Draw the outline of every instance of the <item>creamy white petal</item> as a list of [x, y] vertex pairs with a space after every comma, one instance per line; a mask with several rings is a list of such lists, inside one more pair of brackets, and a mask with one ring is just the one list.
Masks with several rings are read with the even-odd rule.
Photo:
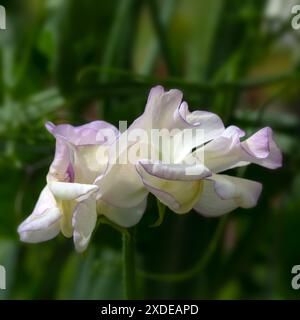
[[96, 178], [95, 169], [96, 165], [86, 167], [85, 169], [86, 181], [82, 181], [83, 174], [75, 171], [79, 168], [74, 168], [74, 161], [78, 160], [87, 161], [82, 155], [88, 154], [88, 158], [92, 158], [97, 160], [96, 163], [100, 173], [105, 167], [105, 159], [99, 159], [99, 149], [102, 147], [106, 147], [114, 142], [119, 135], [119, 131], [115, 127], [108, 123], [103, 121], [95, 121], [84, 125], [76, 127], [66, 124], [58, 125], [56, 126], [50, 122], [46, 123], [46, 127], [51, 134], [56, 138], [56, 147], [55, 156], [49, 170], [47, 181], [80, 182], [91, 183]]
[[49, 227], [55, 222], [59, 220], [61, 218], [61, 214], [60, 210], [56, 207], [51, 207], [53, 208], [44, 209], [46, 210], [42, 213], [38, 215], [32, 214], [19, 226], [18, 231], [20, 232], [27, 231], [31, 231], [47, 229]]
[[72, 220], [73, 230], [73, 237], [75, 248], [78, 252], [83, 252], [87, 247], [91, 237], [92, 233], [95, 228], [97, 219], [96, 204], [96, 198], [92, 196], [80, 202], [79, 202], [75, 208]]
[[160, 86], [155, 86], [157, 87], [152, 88], [149, 94], [147, 103], [145, 109], [144, 113], [137, 119], [134, 122], [130, 127], [129, 130], [136, 128], [141, 128], [146, 130], [151, 129], [174, 129], [174, 114], [176, 110], [179, 106], [181, 102], [182, 98], [182, 92], [176, 89], [173, 89], [168, 91], [164, 91], [164, 88]]
[[49, 184], [49, 188], [53, 194], [55, 198], [57, 198], [61, 200], [78, 200], [78, 201], [82, 200], [98, 190], [98, 188], [96, 185], [88, 184], [73, 183], [59, 182], [50, 182]]
[[109, 166], [103, 175], [98, 178], [95, 183], [99, 188], [98, 199], [100, 198], [113, 206], [123, 208], [129, 208], [138, 206], [145, 198], [147, 194], [147, 192], [139, 176], [136, 171], [135, 166], [132, 162], [127, 160], [128, 153], [134, 145], [124, 150], [119, 154], [111, 156], [109, 160]]
[[113, 206], [101, 200], [98, 201], [97, 205], [99, 214], [101, 214], [105, 216], [110, 220], [115, 223], [121, 226], [126, 228], [131, 227], [137, 224], [141, 219], [145, 211], [147, 203], [147, 198], [145, 198], [141, 203], [136, 206], [129, 208], [125, 208]]
[[31, 215], [19, 226], [18, 231], [20, 235], [21, 240], [25, 242], [40, 242], [48, 240], [56, 236], [60, 232], [59, 222], [62, 216], [60, 211], [57, 206], [56, 202], [53, 196], [49, 190], [47, 185], [42, 191], [35, 207]]
[[60, 225], [61, 231], [64, 236], [68, 238], [71, 238], [73, 234], [73, 230], [72, 221], [73, 214], [77, 201], [75, 200], [65, 200], [57, 199], [57, 203], [60, 210], [62, 214], [62, 216], [60, 220]]
[[203, 189], [198, 201], [193, 208], [204, 216], [215, 217], [230, 212], [239, 207], [246, 208], [250, 208], [256, 205], [262, 190], [262, 185], [257, 182], [240, 178], [217, 174], [204, 181], [203, 185]]
[[207, 111], [203, 111], [197, 110], [193, 112], [189, 112], [188, 105], [185, 101], [181, 103], [174, 116], [174, 119], [177, 125], [176, 127], [180, 129], [197, 129], [203, 131], [203, 140], [198, 142], [198, 146], [206, 142], [216, 138], [224, 132], [225, 128], [223, 123], [219, 116], [213, 113]]
[[165, 92], [163, 87], [158, 86], [151, 89], [144, 113], [129, 127], [128, 131], [138, 128], [147, 130], [154, 129], [163, 129], [171, 131], [175, 129], [180, 130], [190, 129], [194, 132], [201, 130], [203, 134], [201, 139], [193, 143], [192, 149], [196, 145], [198, 146], [221, 135], [225, 128], [220, 118], [215, 114], [205, 111], [199, 111], [189, 112], [187, 102], [182, 102], [182, 92], [178, 90], [174, 89]]
[[95, 183], [99, 186], [99, 197], [105, 201], [117, 207], [128, 208], [134, 207], [141, 203], [146, 196], [147, 192], [142, 182], [135, 169], [135, 166], [131, 164], [115, 164], [107, 174], [106, 174], [99, 180]]
[[[151, 89], [146, 107], [144, 112], [127, 130], [128, 135], [137, 129], [141, 129], [148, 133], [147, 143], [160, 149], [161, 155], [163, 159], [170, 159], [169, 163], [173, 162], [178, 163], [182, 161], [194, 148], [202, 146], [205, 143], [221, 135], [225, 128], [220, 118], [215, 114], [205, 111], [199, 111], [189, 112], [187, 102], [182, 102], [182, 92], [174, 89], [169, 91], [164, 91], [164, 87], [158, 86]], [[163, 137], [164, 147], [159, 147], [153, 136], [155, 129], [159, 129], [159, 135]], [[184, 138], [188, 136], [188, 140]], [[166, 136], [170, 137], [167, 140]]]
[[74, 180], [74, 171], [71, 162], [71, 154], [72, 152], [69, 147], [64, 140], [60, 139], [57, 139], [56, 142], [55, 154], [54, 159], [50, 166], [48, 175], [47, 176], [47, 182], [54, 181], [58, 181], [73, 182]]
[[199, 180], [207, 177], [211, 175], [210, 170], [200, 163], [195, 165], [175, 164], [164, 164], [160, 162], [154, 162], [150, 160], [143, 159], [139, 160], [136, 166], [139, 173], [142, 173], [142, 168], [149, 174], [162, 179], [179, 181], [186, 181]]
[[20, 240], [24, 242], [31, 243], [38, 243], [50, 240], [54, 238], [59, 234], [60, 230], [60, 225], [59, 221], [55, 221], [46, 228], [45, 229], [35, 230], [18, 230], [18, 231], [20, 235]]
[[72, 164], [75, 174], [75, 180], [74, 182], [78, 183], [89, 184], [93, 184], [95, 180], [99, 175], [103, 174], [106, 169], [108, 165], [108, 147], [105, 145], [87, 145], [83, 146], [78, 146], [74, 148], [74, 154]]
[[[137, 166], [137, 170], [146, 188], [153, 194], [163, 203], [169, 207], [169, 208], [177, 213], [186, 213], [193, 207], [197, 200], [202, 189], [202, 185], [201, 178], [211, 174], [205, 170], [204, 170], [199, 174], [189, 179], [185, 174], [185, 169], [179, 167], [176, 173], [176, 165], [171, 167], [173, 169], [166, 169], [167, 166], [159, 165], [155, 165], [155, 172], [150, 170], [154, 169], [154, 166], [145, 167], [140, 162]], [[162, 177], [170, 177], [174, 178], [177, 177], [183, 180], [169, 180]]]

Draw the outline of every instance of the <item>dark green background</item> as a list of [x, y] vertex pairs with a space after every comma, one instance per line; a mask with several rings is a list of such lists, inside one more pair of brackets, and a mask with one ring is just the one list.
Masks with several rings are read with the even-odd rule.
[[[29, 215], [45, 182], [45, 177], [54, 152], [54, 140], [44, 128], [44, 122], [81, 124], [96, 119], [103, 119], [118, 125], [119, 120], [132, 121], [143, 112], [149, 89], [154, 85], [161, 84], [168, 88], [180, 88], [191, 109], [203, 109], [219, 113], [226, 125], [233, 124], [240, 126], [250, 134], [264, 126], [271, 126], [284, 153], [284, 167], [274, 171], [252, 165], [244, 171], [232, 172], [263, 183], [263, 192], [257, 208], [246, 210], [237, 210], [227, 216], [224, 229], [214, 250], [203, 269], [182, 281], [170, 282], [149, 279], [139, 272], [139, 298], [249, 299], [300, 298], [300, 292], [291, 289], [291, 267], [300, 263], [300, 163], [299, 136], [300, 66], [299, 44], [300, 32], [292, 29], [289, 1], [282, 1], [282, 7], [270, 14], [265, 1], [235, 0], [110, 0], [1, 0], [7, 11], [7, 30], [0, 32], [0, 262], [7, 270], [7, 291], [0, 291], [0, 297], [4, 299], [89, 299], [122, 298], [121, 239], [119, 233], [106, 225], [100, 226], [87, 252], [82, 255], [75, 253], [72, 240], [60, 236], [46, 243], [32, 245], [20, 243], [16, 230], [20, 222]], [[167, 274], [190, 270], [207, 253], [220, 219], [206, 219], [194, 212], [181, 216], [168, 212], [161, 227], [148, 228], [157, 218], [156, 200], [150, 195], [147, 210], [137, 229], [138, 270]]]

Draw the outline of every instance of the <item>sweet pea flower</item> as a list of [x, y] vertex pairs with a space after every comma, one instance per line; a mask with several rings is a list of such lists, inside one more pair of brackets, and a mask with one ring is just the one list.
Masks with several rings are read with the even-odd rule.
[[[182, 93], [175, 89], [165, 92], [161, 85], [151, 89], [144, 113], [122, 134], [113, 126], [103, 121], [97, 121], [78, 127], [67, 125], [54, 125], [49, 123], [45, 126], [56, 139], [56, 152], [47, 177], [47, 184], [41, 193], [33, 212], [20, 226], [18, 231], [22, 240], [26, 242], [39, 242], [48, 240], [56, 236], [60, 231], [67, 237], [73, 237], [76, 250], [81, 252], [86, 249], [96, 224], [97, 215], [104, 215], [110, 220], [123, 227], [130, 227], [138, 223], [144, 213], [149, 192], [153, 194], [164, 204], [176, 213], [183, 214], [193, 209], [205, 216], [219, 216], [240, 207], [249, 208], [255, 206], [263, 188], [258, 182], [226, 175], [220, 173], [226, 170], [254, 163], [274, 170], [282, 165], [282, 154], [273, 139], [272, 129], [263, 128], [247, 139], [241, 140], [245, 135], [244, 131], [234, 126], [225, 127], [217, 115], [204, 111], [189, 112], [187, 103], [182, 100]], [[184, 139], [186, 133], [191, 133], [188, 139]], [[158, 130], [158, 139], [154, 134]], [[160, 137], [165, 143], [161, 143]]]
[[[154, 194], [159, 200], [173, 211], [180, 214], [186, 213], [193, 209], [205, 216], [219, 216], [229, 212], [239, 207], [248, 208], [255, 206], [262, 190], [262, 185], [258, 182], [226, 175], [220, 173], [226, 170], [254, 163], [270, 169], [279, 168], [282, 164], [282, 155], [274, 140], [271, 128], [263, 128], [247, 139], [240, 141], [245, 136], [245, 132], [234, 126], [225, 128], [220, 118], [215, 114], [204, 111], [189, 112], [187, 102], [182, 101], [182, 93], [178, 90], [164, 91], [163, 87], [159, 86], [153, 88], [150, 92], [144, 113], [110, 146], [110, 159], [105, 173], [94, 182], [99, 188], [98, 206], [99, 210], [113, 221], [125, 227], [131, 226], [137, 223], [143, 214], [148, 193]], [[169, 135], [169, 147], [162, 147], [150, 137], [152, 131], [157, 129], [175, 133]], [[176, 145], [176, 137], [181, 136], [187, 129], [195, 133], [198, 129], [203, 133], [201, 137], [192, 138], [183, 145]], [[142, 135], [130, 141], [120, 153], [113, 152], [117, 143], [124, 144], [127, 138], [137, 129], [146, 133], [146, 139]], [[124, 151], [128, 154], [134, 155], [129, 162], [125, 163], [120, 162]], [[144, 157], [144, 149], [154, 151]], [[169, 163], [161, 160], [165, 158], [169, 158]], [[194, 160], [194, 164], [189, 164]]]
[[118, 130], [111, 125], [103, 121], [96, 121], [77, 127], [66, 124], [56, 125], [47, 122], [46, 127], [51, 134], [56, 138], [56, 147], [55, 156], [48, 173], [47, 178], [47, 183], [40, 195], [32, 214], [19, 226], [18, 230], [21, 240], [25, 242], [34, 243], [45, 241], [56, 237], [60, 231], [67, 237], [73, 237], [76, 250], [80, 252], [85, 250], [95, 227], [97, 218], [96, 199], [98, 188], [94, 183], [95, 179], [105, 171], [108, 159], [106, 153], [109, 145], [119, 134]]

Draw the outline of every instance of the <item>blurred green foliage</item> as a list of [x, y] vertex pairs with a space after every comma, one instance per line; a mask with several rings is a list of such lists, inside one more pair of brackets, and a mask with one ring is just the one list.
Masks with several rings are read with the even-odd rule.
[[291, 288], [291, 267], [300, 263], [299, 237], [300, 221], [300, 174], [299, 125], [300, 81], [299, 31], [292, 30], [289, 17], [282, 17], [280, 9], [268, 16], [267, 2], [260, 0], [155, 0], [114, 0], [110, 1], [82, 0], [1, 0], [7, 11], [7, 30], [0, 32], [0, 224], [0, 263], [7, 268], [7, 291], [0, 291], [0, 297], [4, 299], [105, 299], [122, 297], [121, 243], [119, 234], [107, 225], [100, 226], [87, 252], [81, 256], [74, 252], [72, 241], [61, 236], [46, 243], [31, 245], [20, 243], [16, 231], [18, 224], [30, 213], [45, 182], [45, 175], [53, 157], [54, 141], [44, 129], [45, 120], [78, 124], [97, 119], [103, 119], [117, 125], [119, 120], [133, 121], [143, 110], [151, 85], [162, 84], [169, 88], [175, 87], [183, 90], [185, 98], [192, 107], [215, 111], [223, 118], [225, 123], [242, 126], [249, 133], [263, 126], [273, 126], [279, 144], [284, 152], [284, 167], [274, 172], [252, 166], [243, 173], [247, 178], [264, 182], [264, 190], [258, 206], [250, 210], [237, 210], [227, 216], [222, 234], [205, 266], [182, 281], [167, 281], [147, 277], [147, 272], [168, 275], [193, 268], [210, 247], [219, 219], [206, 219], [193, 212], [182, 217], [167, 211], [163, 222], [159, 228], [149, 228], [157, 219], [158, 211], [154, 197], [150, 196], [146, 213], [137, 229], [137, 246], [139, 277], [139, 298], [239, 299], [244, 298], [300, 298], [300, 293]]

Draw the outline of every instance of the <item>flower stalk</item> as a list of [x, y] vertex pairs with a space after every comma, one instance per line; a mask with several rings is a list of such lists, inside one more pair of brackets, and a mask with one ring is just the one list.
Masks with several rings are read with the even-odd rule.
[[135, 228], [128, 228], [127, 231], [122, 233], [123, 255], [123, 273], [124, 295], [125, 300], [136, 299], [136, 274], [135, 251]]

